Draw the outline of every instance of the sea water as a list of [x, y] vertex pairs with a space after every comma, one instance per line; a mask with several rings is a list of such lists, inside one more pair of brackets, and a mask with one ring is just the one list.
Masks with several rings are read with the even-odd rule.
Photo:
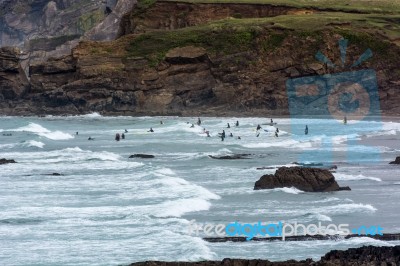
[[[226, 258], [260, 258], [274, 261], [292, 259], [318, 258], [330, 250], [369, 245], [386, 246], [400, 243], [375, 240], [368, 237], [320, 241], [229, 242], [219, 243], [208, 243], [199, 236], [188, 234], [188, 225], [193, 219], [198, 223], [230, 223], [236, 221], [246, 223], [271, 222], [341, 224], [346, 222], [351, 226], [382, 226], [385, 233], [400, 232], [400, 178], [398, 166], [387, 164], [399, 154], [400, 122], [369, 122], [357, 123], [349, 121], [348, 125], [333, 124], [327, 119], [275, 119], [276, 126], [263, 125], [261, 132], [256, 132], [257, 125], [269, 122], [268, 118], [204, 118], [201, 126], [190, 127], [198, 118], [160, 117], [103, 117], [97, 114], [72, 117], [0, 117], [0, 158], [15, 159], [17, 164], [0, 165], [0, 265], [124, 265], [134, 262], [150, 260], [181, 261], [215, 260]], [[294, 188], [285, 188], [254, 191], [254, 184], [263, 174], [273, 174], [279, 166], [292, 166], [294, 162], [318, 163], [328, 167], [334, 163], [338, 168], [334, 174], [340, 186], [350, 186], [352, 190], [327, 193], [306, 193]], [[251, 154], [249, 159], [235, 160], [216, 160], [208, 156]], [[293, 124], [309, 126], [309, 134], [299, 131], [293, 132]], [[139, 153], [155, 155], [153, 159], [129, 158], [130, 155]], [[115, 141], [115, 134], [125, 132], [126, 140]], [[224, 129], [227, 136], [223, 142], [218, 135]], [[210, 132], [211, 137], [207, 138], [203, 128]], [[277, 126], [280, 137], [273, 136]], [[326, 146], [325, 139], [332, 139]], [[238, 119], [239, 127], [233, 126]], [[152, 126], [154, 133], [147, 132]], [[332, 152], [334, 157], [324, 155]], [[339, 126], [348, 128], [336, 130]], [[269, 169], [258, 170], [261, 166]]]

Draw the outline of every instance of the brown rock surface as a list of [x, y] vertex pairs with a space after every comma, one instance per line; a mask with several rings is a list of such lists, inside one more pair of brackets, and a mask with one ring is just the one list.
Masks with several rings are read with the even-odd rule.
[[288, 187], [294, 187], [300, 190], [307, 192], [328, 192], [342, 190], [350, 190], [347, 188], [340, 188], [331, 172], [327, 170], [323, 169], [315, 168], [293, 167], [280, 167], [274, 175], [265, 175], [260, 178], [255, 184], [254, 190], [267, 189], [279, 188]]

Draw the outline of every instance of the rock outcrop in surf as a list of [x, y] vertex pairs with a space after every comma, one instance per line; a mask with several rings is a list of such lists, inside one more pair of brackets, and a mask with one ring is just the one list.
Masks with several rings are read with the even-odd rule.
[[16, 163], [16, 161], [12, 159], [10, 160], [3, 158], [1, 159], [0, 160], [0, 165], [12, 163]]
[[350, 187], [339, 187], [332, 173], [325, 169], [312, 168], [296, 167], [281, 167], [276, 171], [274, 175], [264, 175], [255, 183], [254, 190], [267, 189], [281, 188], [286, 187], [294, 187], [300, 190], [307, 192], [327, 192], [343, 190], [350, 190]]
[[144, 154], [136, 154], [132, 155], [128, 158], [143, 158], [147, 159], [151, 158], [155, 158], [155, 157], [154, 155]]
[[395, 161], [390, 162], [390, 164], [400, 164], [400, 156], [399, 156], [397, 157], [396, 157]]
[[316, 266], [345, 265], [355, 265], [359, 266], [376, 265], [400, 265], [400, 246], [388, 247], [365, 246], [358, 248], [353, 248], [343, 251], [334, 250], [329, 252], [316, 262], [310, 259], [299, 261], [291, 260], [280, 262], [271, 262], [267, 260], [253, 259], [255, 260], [239, 259], [232, 259], [226, 258], [221, 261], [182, 262], [172, 262], [150, 261], [133, 263], [129, 266], [157, 266], [161, 265], [176, 266], [180, 265], [191, 266], [204, 266], [208, 265], [217, 266], [265, 266], [301, 266], [312, 265]]

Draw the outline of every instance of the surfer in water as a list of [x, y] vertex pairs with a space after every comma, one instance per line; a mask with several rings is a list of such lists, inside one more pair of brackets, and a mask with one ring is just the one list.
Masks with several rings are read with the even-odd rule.
[[279, 133], [279, 128], [276, 128], [276, 133]]
[[207, 132], [206, 130], [207, 137], [211, 137], [208, 130]]
[[236, 138], [239, 140], [241, 140], [241, 137], [239, 136]]
[[273, 124], [274, 123], [272, 118], [271, 117], [270, 124]]
[[146, 132], [154, 132], [154, 131], [151, 127], [149, 131]]
[[261, 127], [258, 123], [258, 125], [256, 129], [258, 132], [261, 128]]
[[79, 132], [76, 132], [76, 135], [79, 135]]
[[230, 128], [230, 124], [228, 122], [227, 124], [227, 128]]
[[308, 126], [306, 124], [305, 131], [305, 135], [308, 135]]
[[275, 132], [275, 137], [279, 137], [278, 134], [278, 132]]
[[125, 139], [125, 134], [123, 132], [121, 135], [122, 140], [123, 139]]
[[162, 126], [164, 124], [162, 120], [161, 119], [160, 123]]
[[95, 139], [91, 137], [88, 138], [89, 141], [93, 141]]
[[229, 136], [232, 137], [233, 137], [233, 134], [231, 132]]
[[195, 127], [193, 123], [190, 128], [194, 128]]
[[236, 127], [239, 127], [239, 121], [236, 121]]
[[347, 116], [344, 116], [343, 123], [346, 124], [347, 124]]
[[128, 131], [129, 130], [125, 129], [125, 133], [128, 133]]
[[200, 127], [201, 123], [202, 123], [200, 118], [199, 117], [197, 123]]
[[221, 141], [224, 141], [225, 137], [226, 137], [224, 129], [222, 133], [220, 133]]
[[117, 141], [120, 141], [120, 135], [118, 132], [115, 137], [116, 142]]

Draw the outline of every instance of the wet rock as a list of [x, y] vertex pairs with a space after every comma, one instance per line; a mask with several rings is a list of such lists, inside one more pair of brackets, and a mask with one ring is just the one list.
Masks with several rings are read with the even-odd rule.
[[300, 261], [290, 260], [279, 262], [271, 262], [267, 260], [253, 259], [255, 260], [239, 259], [232, 259], [226, 258], [221, 261], [211, 261], [189, 262], [173, 262], [151, 261], [133, 263], [129, 266], [183, 266], [181, 265], [190, 266], [307, 266], [311, 265], [318, 266], [334, 266], [338, 265], [347, 266], [365, 266], [376, 265], [395, 266], [400, 265], [400, 246], [386, 247], [364, 246], [365, 247], [353, 248], [343, 251], [334, 250], [329, 252], [316, 262], [311, 259], [308, 259]]
[[390, 162], [390, 164], [400, 164], [400, 156], [399, 156], [397, 157], [396, 157], [395, 161]]
[[12, 163], [16, 163], [16, 161], [12, 159], [10, 160], [3, 158], [4, 159], [0, 159], [0, 165]]
[[265, 189], [270, 189], [286, 187], [294, 187], [300, 190], [308, 192], [327, 192], [343, 190], [351, 190], [348, 187], [340, 188], [331, 172], [325, 169], [314, 168], [294, 167], [280, 167], [274, 175], [265, 175], [260, 178], [255, 184], [254, 190]]
[[246, 159], [251, 159], [248, 157], [252, 155], [250, 154], [235, 154], [233, 155], [216, 156], [210, 155], [208, 156], [213, 159], [228, 160]]
[[154, 155], [142, 154], [135, 154], [133, 155], [132, 155], [128, 158], [145, 158], [143, 159], [155, 158], [155, 157]]

